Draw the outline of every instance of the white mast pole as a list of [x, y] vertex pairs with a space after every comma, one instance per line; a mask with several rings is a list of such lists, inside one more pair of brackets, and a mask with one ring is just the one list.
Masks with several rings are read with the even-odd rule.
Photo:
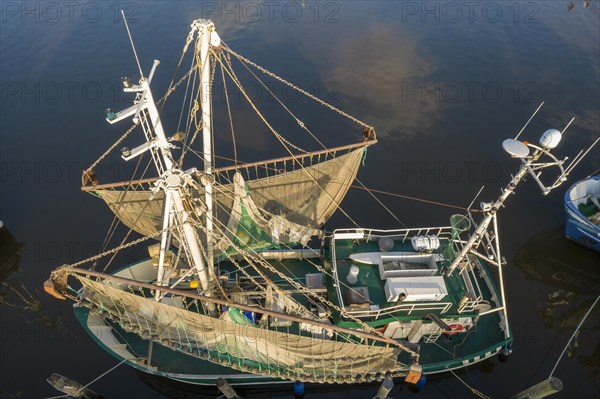
[[214, 24], [209, 20], [199, 20], [199, 39], [197, 45], [197, 50], [200, 56], [201, 79], [200, 88], [202, 119], [203, 147], [203, 153], [204, 169], [207, 179], [205, 187], [206, 220], [207, 240], [207, 266], [212, 272], [213, 262], [213, 244], [212, 240], [213, 224], [213, 193], [212, 176], [213, 172], [212, 159], [212, 128], [211, 124], [212, 112], [211, 74], [209, 49], [211, 44], [211, 35], [215, 35], [214, 41], [218, 41], [218, 36], [214, 30]]
[[[170, 231], [168, 231], [171, 223], [171, 209], [172, 205], [171, 196], [167, 193], [165, 193], [164, 211], [163, 220], [163, 233], [161, 239], [160, 247], [158, 268], [157, 273], [157, 285], [163, 285], [164, 277], [164, 267], [166, 256], [167, 251], [170, 239]], [[160, 299], [160, 293], [156, 291], [155, 296], [156, 300]]]
[[[181, 198], [180, 189], [183, 185], [183, 180], [180, 172], [173, 160], [169, 143], [164, 131], [160, 118], [158, 110], [155, 103], [149, 86], [149, 82], [146, 78], [142, 78], [140, 84], [145, 94], [148, 104], [147, 108], [151, 124], [156, 135], [156, 144], [160, 151], [165, 168], [164, 178], [166, 186], [165, 195], [170, 196], [173, 203], [173, 209], [165, 209], [166, 212], [176, 211], [175, 216], [181, 225], [183, 231], [182, 244], [188, 247], [191, 257], [191, 266], [197, 270], [198, 277], [203, 290], [208, 295], [209, 285], [208, 274], [204, 264], [200, 247], [198, 241], [198, 237], [191, 223], [190, 211], [186, 209]], [[155, 60], [153, 70], [158, 65], [158, 61]], [[160, 265], [164, 267], [164, 258]], [[162, 234], [167, 234], [170, 232], [166, 231]]]
[[[188, 250], [190, 266], [196, 270], [201, 287], [205, 295], [210, 295], [210, 278], [213, 274], [213, 252], [210, 234], [213, 230], [212, 165], [210, 68], [203, 66], [210, 62], [209, 53], [210, 46], [219, 47], [220, 39], [214, 30], [214, 24], [209, 20], [195, 20], [185, 46], [186, 50], [193, 37], [193, 33], [197, 30], [199, 37], [196, 50], [200, 53], [202, 73], [200, 90], [202, 110], [204, 150], [204, 169], [208, 178], [206, 186], [206, 204], [207, 208], [206, 225], [208, 231], [207, 266], [206, 268], [200, 245], [200, 241], [193, 225], [192, 211], [185, 206], [182, 190], [189, 175], [180, 170], [171, 153], [171, 145], [166, 136], [160, 119], [160, 115], [150, 89], [150, 83], [159, 61], [155, 60], [148, 78], [144, 77], [127, 24], [127, 29], [140, 71], [141, 78], [137, 86], [125, 85], [125, 91], [140, 93], [134, 106], [121, 112], [115, 117], [106, 119], [112, 124], [135, 113], [133, 120], [137, 124], [141, 124], [145, 131], [148, 128], [152, 129], [156, 137], [149, 134], [147, 144], [134, 148], [132, 156], [123, 154], [123, 158], [128, 160], [150, 149], [154, 155], [153, 158], [161, 178], [158, 183], [165, 193], [165, 213], [163, 221], [163, 233], [161, 241], [157, 279], [158, 286], [164, 283], [164, 269], [169, 238], [171, 234], [168, 228], [174, 223], [181, 225], [181, 244]], [[160, 293], [156, 293], [156, 298], [160, 298]], [[147, 117], [143, 112], [147, 110]]]
[[501, 297], [502, 305], [502, 310], [504, 318], [504, 333], [506, 338], [509, 338], [510, 332], [508, 314], [507, 309], [507, 305], [505, 297], [504, 284], [503, 269], [502, 261], [500, 243], [498, 236], [499, 232], [498, 230], [497, 215], [494, 215], [493, 220], [494, 232], [496, 236], [495, 244], [496, 248], [496, 254], [498, 262], [498, 269], [500, 288]]
[[[544, 195], [548, 194], [551, 190], [559, 186], [562, 182], [566, 180], [565, 171], [562, 165], [566, 159], [560, 161], [549, 152], [556, 147], [561, 140], [563, 134], [555, 129], [549, 129], [544, 133], [540, 139], [540, 147], [532, 144], [525, 144], [513, 139], [506, 140], [502, 143], [504, 148], [511, 156], [521, 159], [521, 166], [518, 172], [512, 179], [510, 183], [502, 190], [502, 194], [494, 203], [488, 204], [482, 203], [482, 210], [485, 216], [468, 240], [446, 271], [446, 275], [450, 276], [455, 269], [462, 263], [466, 255], [480, 244], [481, 240], [485, 235], [488, 227], [493, 220], [495, 220], [496, 214], [510, 195], [513, 194], [516, 187], [525, 176], [529, 173], [537, 184], [539, 185]], [[551, 166], [558, 166], [562, 172], [561, 176], [552, 186], [546, 187], [540, 180], [541, 171], [537, 171]], [[544, 155], [552, 158], [553, 162], [539, 163], [535, 163]], [[501, 268], [502, 259], [497, 248], [496, 253], [498, 265]], [[530, 151], [529, 147], [535, 150], [531, 156], [529, 156]], [[495, 240], [498, 241], [497, 235]]]
[[[513, 193], [515, 188], [529, 171], [532, 164], [538, 160], [542, 154], [542, 151], [538, 150], [528, 160], [522, 159], [522, 164], [520, 169], [518, 172], [512, 179], [508, 186], [504, 188], [501, 195], [491, 206], [489, 210], [484, 210], [486, 215], [475, 231], [471, 236], [467, 242], [462, 248], [460, 252], [446, 271], [446, 275], [450, 276], [452, 273], [468, 253], [470, 251], [477, 246], [500, 207], [502, 207], [507, 198]], [[501, 259], [497, 259], [498, 263], [501, 263]]]

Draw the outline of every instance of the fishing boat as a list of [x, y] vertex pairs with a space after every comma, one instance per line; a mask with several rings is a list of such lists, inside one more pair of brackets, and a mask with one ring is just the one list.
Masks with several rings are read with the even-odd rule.
[[565, 233], [566, 237], [580, 244], [600, 252], [600, 173], [575, 183], [566, 193], [564, 198], [566, 217]]
[[[325, 102], [234, 51], [219, 37], [211, 20], [194, 20], [180, 58], [191, 52], [191, 69], [172, 81], [163, 99], [155, 101], [150, 85], [159, 63], [155, 61], [147, 78], [138, 63], [140, 78], [137, 84], [124, 77], [123, 90], [136, 96], [130, 107], [118, 112], [107, 110], [106, 119], [111, 125], [132, 117], [134, 124], [82, 175], [82, 190], [101, 198], [129, 230], [120, 245], [73, 264], [58, 267], [45, 284], [46, 291], [57, 298], [74, 300], [76, 318], [99, 346], [120, 361], [142, 372], [192, 384], [215, 385], [220, 377], [235, 385], [296, 382], [357, 384], [399, 378], [421, 387], [428, 375], [465, 367], [496, 355], [508, 357], [513, 339], [509, 323], [502, 269], [505, 265], [499, 240], [497, 212], [529, 173], [546, 194], [566, 180], [567, 171], [552, 153], [565, 131], [548, 130], [537, 145], [508, 138], [502, 147], [522, 165], [496, 200], [449, 218], [445, 225], [384, 230], [359, 226], [329, 230], [324, 225], [336, 211], [346, 213], [339, 205], [356, 177], [367, 147], [378, 143], [374, 127]], [[242, 65], [255, 77], [261, 74], [285, 84], [360, 126], [358, 142], [310, 151], [301, 149], [273, 127], [244, 89], [235, 70]], [[235, 158], [229, 166], [214, 166], [211, 88], [215, 76], [236, 87], [287, 155], [265, 161], [244, 163]], [[130, 161], [148, 154], [149, 164], [155, 176], [135, 176], [124, 182], [100, 182], [93, 169], [135, 130], [143, 132], [144, 144], [121, 150], [121, 159]], [[162, 109], [168, 96], [185, 84], [186, 90], [182, 102], [183, 128], [174, 128], [162, 120]], [[148, 256], [132, 264], [112, 268], [112, 259], [133, 246], [147, 246]], [[541, 169], [558, 166], [559, 178], [548, 186], [541, 183]], [[311, 137], [314, 132], [283, 103], [279, 103]], [[200, 161], [192, 164], [186, 154], [199, 154]]]

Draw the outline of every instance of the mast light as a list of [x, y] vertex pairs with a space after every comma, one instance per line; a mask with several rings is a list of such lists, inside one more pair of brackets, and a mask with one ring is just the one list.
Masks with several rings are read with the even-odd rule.
[[124, 88], [126, 88], [127, 89], [132, 87], [131, 81], [130, 81], [129, 77], [123, 77], [121, 78]]
[[152, 142], [147, 142], [143, 144], [132, 149], [125, 147], [122, 150], [122, 158], [126, 161], [128, 161], [142, 154], [147, 151], [151, 148], [156, 145], [154, 141]]

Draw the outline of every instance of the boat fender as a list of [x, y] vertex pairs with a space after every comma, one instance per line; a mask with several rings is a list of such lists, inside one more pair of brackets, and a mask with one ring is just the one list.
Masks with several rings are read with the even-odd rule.
[[359, 268], [355, 265], [352, 265], [350, 268], [348, 273], [346, 277], [346, 282], [347, 280], [348, 284], [353, 285], [357, 283], [358, 279], [359, 272]]
[[304, 383], [298, 380], [294, 383], [294, 397], [298, 399], [303, 398], [304, 396], [305, 386], [304, 388]]
[[44, 282], [44, 288], [45, 292], [58, 299], [65, 300], [66, 300], [66, 297], [60, 293], [60, 289], [57, 289], [57, 287], [51, 277]]
[[421, 365], [414, 363], [410, 365], [409, 372], [404, 381], [410, 384], [417, 385], [423, 375], [422, 372], [423, 372], [422, 367]]
[[388, 252], [392, 250], [395, 244], [393, 240], [394, 239], [392, 239], [388, 237], [382, 237], [378, 242], [378, 246], [381, 252]]
[[499, 361], [503, 363], [506, 363], [509, 359], [509, 357], [512, 352], [512, 345], [509, 344], [504, 347], [503, 347], [498, 356]]

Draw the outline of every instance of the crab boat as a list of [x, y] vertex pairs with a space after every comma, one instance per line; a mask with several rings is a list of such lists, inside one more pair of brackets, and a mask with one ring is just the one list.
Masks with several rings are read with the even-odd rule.
[[[497, 213], [525, 176], [532, 175], [545, 194], [565, 181], [568, 172], [551, 152], [558, 144], [565, 129], [545, 131], [539, 146], [508, 138], [502, 147], [522, 165], [495, 201], [486, 202], [462, 215], [452, 215], [447, 226], [380, 230], [360, 227], [326, 230], [325, 223], [339, 208], [361, 165], [366, 148], [377, 143], [374, 127], [313, 96], [239, 54], [224, 43], [210, 20], [195, 20], [185, 43], [181, 61], [191, 48], [191, 67], [176, 84], [173, 80], [164, 98], [155, 102], [150, 86], [159, 61], [135, 84], [128, 78], [123, 79], [124, 91], [136, 95], [132, 106], [120, 112], [106, 111], [107, 121], [113, 124], [132, 117], [134, 124], [82, 176], [82, 189], [103, 200], [129, 230], [118, 246], [73, 264], [57, 267], [45, 284], [45, 290], [57, 298], [75, 301], [75, 316], [97, 344], [120, 361], [144, 373], [193, 384], [214, 385], [224, 377], [230, 384], [253, 386], [290, 381], [355, 384], [399, 378], [420, 387], [428, 374], [440, 373], [474, 364], [497, 354], [504, 360], [511, 352], [512, 342], [502, 271], [504, 264], [499, 239]], [[284, 83], [363, 128], [360, 142], [312, 151], [301, 150], [273, 128], [244, 89], [235, 73], [234, 61]], [[235, 159], [233, 165], [214, 166], [211, 87], [215, 75], [235, 86], [289, 155], [249, 164]], [[134, 170], [155, 170], [155, 177], [134, 175], [126, 182], [100, 183], [93, 169], [134, 130], [141, 130], [146, 142], [131, 149], [123, 147], [120, 157], [126, 162], [149, 154], [148, 167]], [[188, 80], [182, 106], [188, 122], [167, 134], [158, 105]], [[141, 244], [147, 247], [149, 257], [110, 272], [115, 254]], [[541, 183], [541, 170], [553, 166], [560, 168], [560, 177], [548, 187]], [[312, 135], [307, 124], [292, 113], [295, 123]], [[199, 154], [199, 162], [190, 164], [188, 154]], [[201, 136], [201, 152], [192, 150]], [[138, 233], [140, 238], [130, 239], [130, 233]]]

